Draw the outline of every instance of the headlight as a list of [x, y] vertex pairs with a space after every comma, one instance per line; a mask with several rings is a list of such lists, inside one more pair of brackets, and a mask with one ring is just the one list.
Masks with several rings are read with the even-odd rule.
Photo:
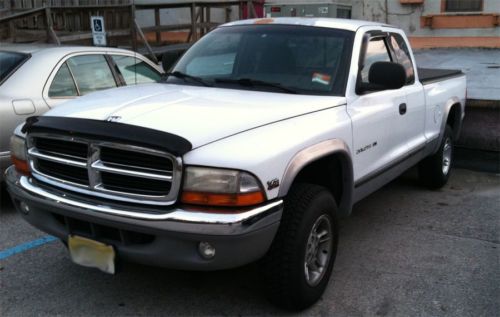
[[181, 199], [183, 203], [204, 205], [221, 206], [244, 206], [255, 205], [261, 203], [265, 200], [265, 195], [259, 182], [255, 177], [248, 173], [240, 171], [214, 168], [196, 167], [187, 167], [185, 173], [183, 191]]
[[10, 146], [11, 156], [12, 156], [18, 159], [26, 161], [26, 146], [25, 139], [15, 135], [12, 135], [10, 139]]
[[29, 167], [27, 161], [26, 148], [26, 144], [25, 139], [15, 135], [13, 135], [10, 140], [11, 159], [17, 171], [28, 176], [30, 173]]

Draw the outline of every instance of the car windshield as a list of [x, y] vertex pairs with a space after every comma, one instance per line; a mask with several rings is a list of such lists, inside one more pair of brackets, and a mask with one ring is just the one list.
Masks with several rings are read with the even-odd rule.
[[178, 84], [197, 85], [289, 93], [320, 95], [344, 95], [354, 32], [328, 28], [304, 26], [268, 24], [266, 25], [250, 25], [221, 27], [209, 33], [188, 50], [175, 66], [165, 82]]
[[0, 51], [0, 86], [6, 79], [6, 78], [10, 76], [23, 62], [29, 58], [28, 54], [13, 52]]

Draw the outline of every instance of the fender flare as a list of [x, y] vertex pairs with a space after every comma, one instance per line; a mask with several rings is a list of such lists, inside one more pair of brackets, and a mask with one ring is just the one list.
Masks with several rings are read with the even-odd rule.
[[352, 207], [354, 183], [353, 174], [353, 168], [351, 156], [351, 153], [348, 146], [343, 140], [337, 139], [330, 139], [313, 145], [303, 149], [296, 153], [289, 162], [284, 172], [278, 196], [282, 197], [286, 196], [296, 177], [303, 168], [317, 160], [333, 154], [340, 154], [342, 169], [342, 178], [343, 188], [341, 202], [338, 207], [340, 216], [346, 216], [350, 214]]
[[460, 107], [460, 115], [454, 120], [457, 120], [456, 125], [456, 129], [452, 132], [455, 132], [453, 136], [455, 140], [458, 138], [461, 130], [462, 122], [464, 115], [464, 110], [465, 106], [458, 97], [454, 96], [449, 99], [445, 104], [443, 113], [441, 126], [439, 136], [438, 138], [439, 142], [437, 142], [436, 146], [432, 153], [434, 153], [438, 150], [445, 131], [446, 125], [452, 106], [458, 104]]

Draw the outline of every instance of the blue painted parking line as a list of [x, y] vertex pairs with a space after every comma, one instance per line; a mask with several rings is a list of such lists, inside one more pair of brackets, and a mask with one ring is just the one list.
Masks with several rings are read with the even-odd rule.
[[21, 244], [17, 246], [1, 251], [0, 252], [0, 260], [2, 260], [6, 258], [16, 254], [21, 253], [30, 249], [35, 248], [44, 244], [52, 242], [56, 240], [59, 240], [55, 237], [51, 236], [45, 236], [45, 237]]

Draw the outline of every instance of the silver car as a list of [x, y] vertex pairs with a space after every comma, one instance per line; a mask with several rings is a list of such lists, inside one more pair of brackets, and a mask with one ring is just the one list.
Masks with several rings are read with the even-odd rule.
[[99, 90], [128, 85], [154, 82], [160, 80], [162, 72], [160, 68], [143, 56], [128, 50], [108, 48], [40, 45], [36, 46], [18, 45], [11, 45], [0, 42], [0, 184], [3, 180], [3, 172], [10, 164], [9, 140], [13, 130], [29, 116], [39, 115], [68, 100]]

